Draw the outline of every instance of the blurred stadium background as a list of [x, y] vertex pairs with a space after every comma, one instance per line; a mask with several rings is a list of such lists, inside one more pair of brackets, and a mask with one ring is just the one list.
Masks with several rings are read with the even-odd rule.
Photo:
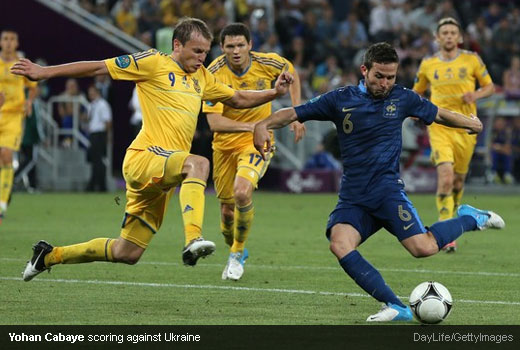
[[[485, 131], [480, 135], [468, 180], [468, 190], [503, 192], [517, 191], [510, 178], [501, 178], [502, 172], [492, 173], [490, 151], [493, 140], [493, 126], [497, 119], [505, 118], [505, 124], [511, 135], [516, 182], [520, 182], [519, 122], [514, 129], [514, 119], [520, 117], [520, 68], [511, 66], [514, 56], [520, 61], [520, 6], [517, 2], [504, 0], [442, 1], [420, 0], [282, 0], [19, 0], [0, 3], [0, 28], [12, 28], [20, 34], [20, 53], [43, 64], [56, 64], [78, 60], [95, 60], [153, 48], [170, 53], [172, 28], [182, 16], [194, 16], [205, 20], [218, 38], [219, 30], [230, 22], [241, 21], [249, 24], [253, 35], [253, 50], [278, 52], [294, 63], [302, 79], [302, 101], [342, 85], [356, 84], [360, 77], [359, 68], [364, 50], [371, 43], [384, 40], [393, 43], [398, 50], [401, 62], [397, 83], [411, 88], [420, 59], [436, 51], [433, 33], [437, 19], [448, 16], [458, 19], [464, 29], [464, 48], [478, 52], [486, 64], [497, 88], [496, 95], [478, 102], [478, 114], [485, 124]], [[110, 170], [107, 175], [109, 190], [123, 189], [120, 170], [125, 149], [133, 138], [132, 111], [129, 105], [133, 87], [131, 83], [112, 81], [102, 78], [72, 81], [57, 79], [40, 83], [40, 97], [36, 106], [34, 123], [26, 126], [25, 152], [20, 153], [16, 184], [18, 190], [64, 190], [81, 191], [85, 189], [90, 172], [85, 153], [89, 142], [81, 116], [88, 104], [86, 97], [87, 86], [94, 82], [113, 109], [113, 143], [109, 144], [106, 162]], [[307, 123], [308, 135], [298, 146], [293, 143], [291, 134], [286, 130], [278, 131], [278, 154], [260, 188], [294, 192], [335, 191], [339, 179], [333, 163], [322, 169], [307, 161], [322, 148], [334, 155], [337, 151], [331, 123]], [[404, 127], [402, 166], [404, 178], [409, 192], [432, 192], [435, 188], [435, 173], [429, 162], [429, 146], [424, 126], [408, 120]], [[205, 118], [201, 116], [192, 152], [211, 158], [211, 135]], [[221, 53], [216, 39], [207, 63]], [[290, 103], [289, 98], [275, 101], [272, 108], [277, 109]]]

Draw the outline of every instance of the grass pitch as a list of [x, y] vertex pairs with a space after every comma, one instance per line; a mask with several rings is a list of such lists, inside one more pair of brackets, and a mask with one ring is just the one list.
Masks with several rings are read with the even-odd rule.
[[[173, 198], [165, 222], [138, 264], [134, 266], [99, 262], [79, 265], [59, 265], [28, 283], [21, 281], [21, 272], [35, 242], [43, 238], [54, 245], [66, 245], [85, 241], [98, 237], [117, 237], [124, 209], [124, 194], [43, 194], [39, 195], [15, 194], [7, 216], [0, 228], [0, 324], [116, 324], [251, 325], [255, 324], [314, 325], [342, 325], [365, 324], [366, 317], [379, 309], [379, 303], [364, 293], [343, 271], [329, 250], [324, 230], [329, 212], [334, 208], [337, 196], [333, 194], [313, 195], [295, 195], [259, 192], [254, 195], [256, 214], [254, 225], [247, 244], [250, 255], [243, 278], [237, 282], [221, 280], [220, 276], [229, 254], [219, 231], [219, 214], [218, 203], [214, 195], [207, 195], [204, 236], [218, 244], [216, 253], [193, 268], [182, 266], [181, 253], [184, 241], [177, 197]], [[459, 240], [459, 251], [452, 255], [441, 253], [427, 259], [416, 259], [409, 255], [391, 234], [382, 229], [359, 248], [363, 256], [379, 269], [388, 284], [405, 300], [416, 285], [427, 280], [436, 280], [448, 287], [454, 299], [454, 307], [450, 316], [443, 324], [470, 325], [487, 324], [502, 325], [520, 325], [520, 234], [520, 200], [518, 196], [499, 196], [466, 194], [465, 203], [499, 212], [506, 221], [506, 230], [465, 233]], [[432, 224], [437, 217], [433, 195], [412, 195], [412, 199], [425, 225]], [[121, 205], [116, 204], [115, 196], [121, 197]]]

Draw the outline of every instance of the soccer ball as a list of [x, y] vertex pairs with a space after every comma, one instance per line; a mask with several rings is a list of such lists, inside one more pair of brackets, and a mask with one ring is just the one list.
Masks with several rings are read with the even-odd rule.
[[419, 284], [412, 292], [409, 299], [410, 306], [417, 320], [426, 324], [434, 324], [439, 323], [445, 319], [449, 314], [452, 308], [452, 297], [447, 288], [438, 282], [430, 281]]

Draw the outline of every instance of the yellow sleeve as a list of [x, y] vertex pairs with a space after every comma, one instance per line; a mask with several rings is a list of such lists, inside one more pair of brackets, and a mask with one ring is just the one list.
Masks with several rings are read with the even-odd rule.
[[423, 60], [420, 65], [417, 73], [415, 79], [413, 87], [413, 91], [418, 92], [416, 93], [422, 94], [427, 90], [428, 86], [428, 80], [426, 74], [425, 64], [424, 60]]
[[128, 80], [133, 81], [142, 80], [149, 77], [155, 70], [159, 66], [158, 61], [160, 57], [160, 53], [154, 49], [150, 49], [150, 50], [129, 55], [124, 55], [117, 57], [104, 60], [112, 79], [119, 80]]
[[478, 54], [475, 53], [476, 61], [477, 68], [474, 70], [475, 74], [480, 86], [484, 86], [488, 85], [492, 83], [492, 80], [490, 76], [484, 63]]
[[27, 88], [35, 88], [37, 86], [38, 82], [36, 81], [32, 81], [26, 78], [24, 78], [24, 86]]
[[203, 91], [202, 99], [206, 101], [212, 101], [213, 103], [229, 99], [235, 94], [235, 90], [220, 82], [216, 78], [213, 74], [208, 71], [205, 67], [201, 67], [202, 72], [204, 76], [205, 82], [205, 87]]
[[224, 107], [222, 103], [218, 102], [215, 103], [211, 101], [207, 100], [208, 101], [204, 101], [202, 109], [204, 113], [211, 113], [218, 114], [222, 114], [223, 112]]

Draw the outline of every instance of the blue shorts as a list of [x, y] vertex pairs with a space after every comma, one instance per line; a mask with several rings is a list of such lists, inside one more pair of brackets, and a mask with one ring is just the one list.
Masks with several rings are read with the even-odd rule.
[[360, 234], [363, 242], [380, 229], [384, 228], [396, 237], [401, 241], [414, 235], [425, 233], [427, 230], [422, 223], [416, 210], [404, 191], [402, 190], [391, 193], [384, 198], [379, 205], [374, 208], [360, 204], [339, 203], [329, 217], [326, 232], [327, 238], [330, 238], [331, 229], [335, 225], [341, 223], [352, 225]]

